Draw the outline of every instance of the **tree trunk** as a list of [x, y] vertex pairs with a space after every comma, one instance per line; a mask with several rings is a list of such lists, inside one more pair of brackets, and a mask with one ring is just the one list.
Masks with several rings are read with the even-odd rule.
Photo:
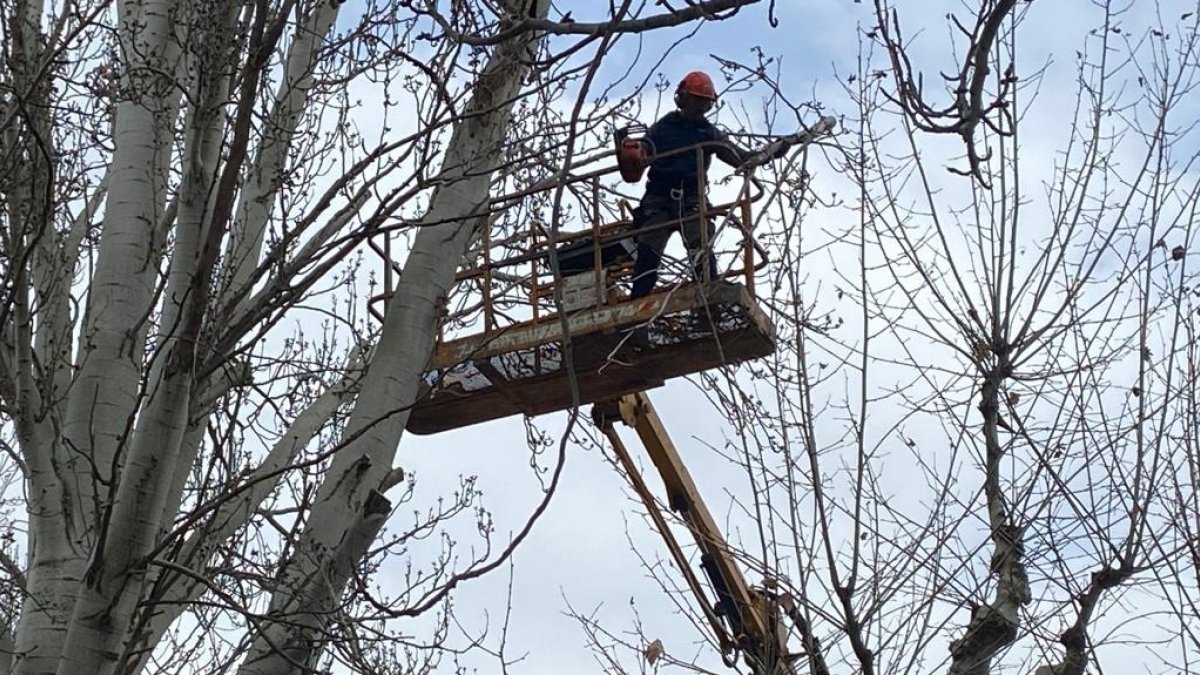
[[[261, 504], [275, 489], [297, 457], [356, 388], [355, 378], [361, 373], [356, 360], [345, 369], [350, 374], [338, 385], [326, 391], [295, 418], [288, 431], [272, 448], [263, 462], [244, 482], [251, 487], [222, 503], [208, 523], [193, 533], [173, 560], [175, 564], [187, 567], [195, 574], [195, 578], [168, 573], [160, 576], [160, 580], [167, 585], [139, 640], [144, 646], [156, 645], [170, 627], [188, 608], [187, 603], [195, 600], [208, 590], [208, 586], [196, 579], [208, 576], [206, 568], [216, 548], [248, 522]], [[138, 668], [145, 666], [147, 653], [138, 655]]]
[[[475, 87], [463, 120], [456, 125], [444, 159], [437, 189], [413, 245], [396, 291], [388, 303], [383, 331], [345, 433], [346, 446], [335, 455], [330, 469], [316, 497], [310, 519], [271, 604], [270, 617], [287, 620], [264, 624], [264, 633], [255, 643], [241, 669], [241, 675], [272, 675], [296, 672], [297, 666], [314, 664], [322, 648], [319, 628], [339, 600], [351, 569], [339, 564], [369, 521], [375, 521], [379, 490], [388, 475], [422, 376], [430, 364], [439, 312], [452, 284], [457, 267], [477, 233], [478, 222], [487, 205], [492, 174], [497, 165], [512, 109], [540, 36], [524, 33], [496, 47]], [[536, 14], [545, 17], [549, 0], [537, 0]]]
[[143, 3], [121, 3], [119, 39], [131, 65], [124, 84], [142, 95], [118, 103], [103, 235], [76, 357], [79, 369], [66, 402], [61, 440], [25, 449], [37, 457], [35, 463], [52, 462], [53, 471], [30, 473], [29, 489], [39, 500], [31, 511], [29, 596], [37, 600], [24, 602], [16, 630], [16, 673], [55, 672], [97, 525], [96, 506], [105, 506], [119, 454], [126, 441], [137, 405], [142, 374], [142, 356], [160, 251], [154, 236], [163, 205], [176, 95], [163, 73], [171, 73], [177, 52], [169, 38], [174, 0], [147, 0]]

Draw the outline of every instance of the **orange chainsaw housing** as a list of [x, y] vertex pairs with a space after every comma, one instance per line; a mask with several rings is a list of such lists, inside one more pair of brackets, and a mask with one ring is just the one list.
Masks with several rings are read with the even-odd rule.
[[636, 183], [640, 181], [649, 163], [649, 159], [645, 144], [641, 141], [633, 138], [624, 138], [618, 147], [617, 160], [619, 171], [623, 180], [629, 183]]
[[614, 130], [614, 139], [616, 147], [618, 168], [624, 182], [633, 183], [639, 182], [650, 163], [650, 158], [653, 153], [653, 143], [647, 138], [648, 131], [647, 127], [639, 123], [634, 123], [627, 126]]

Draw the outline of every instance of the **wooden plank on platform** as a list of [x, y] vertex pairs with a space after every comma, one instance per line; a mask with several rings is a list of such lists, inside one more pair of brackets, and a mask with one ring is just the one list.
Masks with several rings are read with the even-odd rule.
[[[583, 310], [568, 317], [566, 323], [570, 334], [575, 337], [645, 322], [660, 316], [686, 310], [699, 305], [732, 303], [756, 310], [765, 323], [765, 318], [741, 285], [724, 282], [713, 282], [705, 285], [693, 284], [652, 294], [643, 298]], [[534, 322], [520, 323], [499, 331], [446, 342], [438, 348], [434, 360], [434, 369], [451, 367], [470, 360], [487, 358], [498, 354], [527, 350], [542, 345], [562, 341], [564, 333], [561, 318], [556, 316]]]

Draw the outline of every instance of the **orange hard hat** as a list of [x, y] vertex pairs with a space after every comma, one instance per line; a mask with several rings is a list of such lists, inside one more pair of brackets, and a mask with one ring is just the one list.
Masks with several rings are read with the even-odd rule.
[[716, 89], [712, 80], [707, 74], [701, 71], [693, 71], [686, 74], [680, 82], [677, 91], [713, 101], [717, 99]]

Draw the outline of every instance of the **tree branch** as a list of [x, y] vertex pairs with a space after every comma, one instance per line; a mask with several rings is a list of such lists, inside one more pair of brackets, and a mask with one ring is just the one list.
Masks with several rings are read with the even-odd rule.
[[1000, 421], [999, 390], [1000, 375], [990, 373], [985, 376], [979, 407], [984, 417], [983, 433], [986, 448], [985, 479], [984, 489], [994, 550], [989, 567], [998, 582], [994, 601], [975, 607], [963, 637], [950, 642], [952, 660], [948, 675], [989, 675], [992, 658], [1003, 649], [1015, 642], [1018, 633], [1020, 608], [1031, 600], [1029, 584], [1023, 561], [1024, 547], [1022, 528], [1014, 524], [1008, 514], [1000, 479], [1000, 464], [1004, 452], [999, 440]]
[[557, 21], [541, 18], [523, 18], [513, 22], [511, 26], [487, 37], [456, 31], [431, 4], [427, 13], [439, 23], [446, 37], [470, 46], [486, 46], [498, 44], [523, 33], [534, 31], [550, 34], [565, 35], [598, 35], [616, 33], [640, 33], [662, 28], [671, 27], [698, 20], [723, 20], [735, 15], [741, 8], [757, 3], [762, 0], [708, 0], [701, 2], [689, 2], [686, 8], [644, 18], [587, 23], [568, 21]]
[[1075, 598], [1078, 605], [1076, 621], [1059, 636], [1059, 641], [1065, 648], [1065, 655], [1060, 662], [1041, 666], [1035, 671], [1035, 675], [1083, 675], [1086, 671], [1089, 660], [1088, 629], [1095, 608], [1101, 598], [1106, 591], [1117, 587], [1133, 576], [1137, 569], [1132, 564], [1123, 564], [1118, 568], [1105, 567], [1093, 573], [1087, 589]]
[[[991, 186], [983, 173], [983, 165], [990, 157], [990, 151], [980, 153], [975, 133], [981, 121], [998, 134], [1011, 135], [1011, 124], [1004, 124], [1002, 120], [1008, 120], [1005, 110], [1012, 83], [1016, 81], [1011, 64], [998, 81], [997, 92], [991, 102], [984, 104], [983, 91], [991, 71], [989, 58], [1003, 22], [1016, 7], [1016, 0], [989, 0], [978, 9], [975, 26], [970, 32], [958, 24], [969, 40], [966, 55], [959, 73], [953, 76], [942, 76], [945, 80], [956, 85], [952, 91], [954, 100], [950, 107], [934, 108], [925, 100], [922, 79], [914, 75], [900, 31], [898, 15], [884, 0], [874, 0], [878, 24], [870, 36], [878, 37], [888, 51], [896, 84], [895, 94], [886, 94], [918, 129], [934, 134], [956, 134], [961, 136], [968, 156], [968, 170], [950, 168], [952, 172], [971, 176], [985, 187]], [[994, 111], [999, 111], [1002, 123], [993, 123], [987, 116]]]

